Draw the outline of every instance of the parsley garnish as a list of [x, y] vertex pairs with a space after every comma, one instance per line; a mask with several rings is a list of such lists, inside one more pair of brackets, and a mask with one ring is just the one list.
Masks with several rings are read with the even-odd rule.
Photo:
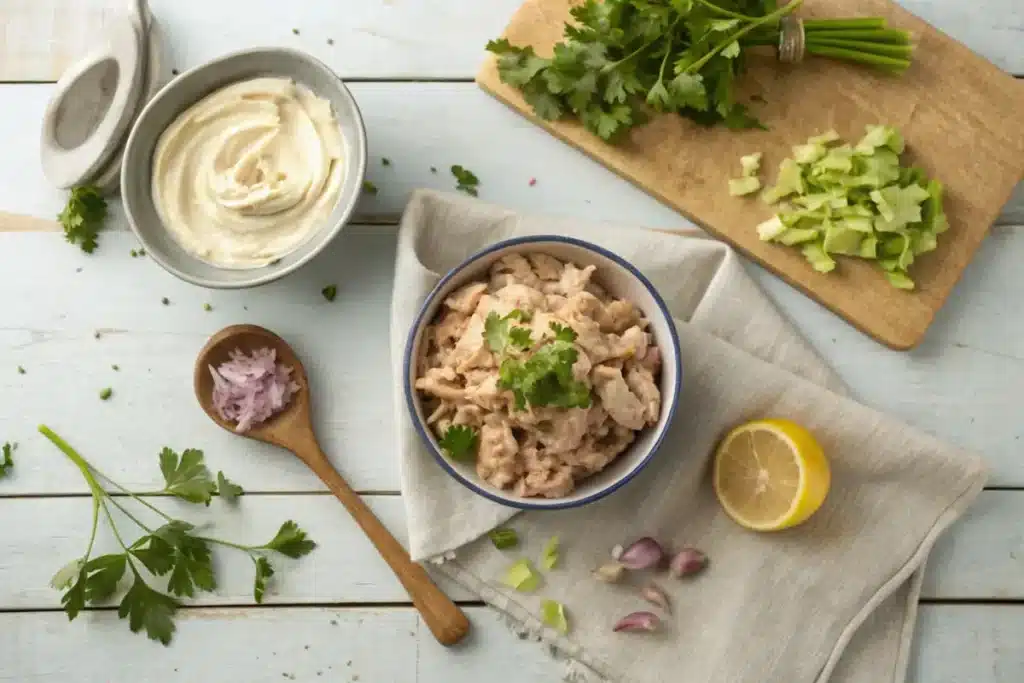
[[0, 479], [5, 478], [14, 465], [13, 453], [17, 448], [17, 443], [5, 442], [2, 447], [2, 460], [0, 460]]
[[[514, 46], [505, 38], [490, 41], [485, 48], [498, 56], [497, 68], [501, 81], [517, 88], [539, 118], [552, 121], [568, 116], [578, 119], [588, 130], [607, 141], [616, 141], [632, 128], [645, 122], [652, 112], [674, 112], [704, 125], [723, 124], [731, 129], [763, 127], [737, 99], [733, 81], [743, 72], [746, 47], [779, 44], [779, 20], [802, 4], [803, 0], [783, 4], [770, 0], [671, 0], [663, 3], [644, 0], [586, 0], [571, 8], [572, 21], [564, 26], [565, 39], [554, 46], [552, 58], [541, 57], [529, 46]], [[849, 26], [849, 20], [822, 20], [804, 25], [807, 53], [867, 64], [899, 74], [909, 66], [912, 47], [905, 32], [886, 30], [884, 19], [861, 19], [856, 44], [846, 44], [847, 50], [835, 50], [829, 30]]]
[[460, 165], [452, 165], [450, 170], [457, 182], [456, 189], [475, 197], [478, 195], [477, 187], [479, 183], [477, 176], [472, 172]]
[[77, 243], [84, 252], [91, 254], [97, 245], [97, 233], [102, 227], [107, 214], [107, 203], [95, 186], [83, 186], [72, 188], [67, 204], [57, 218], [63, 227], [66, 240], [73, 244]]
[[510, 325], [515, 320], [528, 323], [529, 317], [523, 310], [515, 309], [503, 317], [494, 312], [490, 312], [485, 320], [484, 333], [485, 340], [492, 352], [500, 354], [509, 346], [521, 349], [528, 349], [532, 344], [529, 328]]
[[333, 284], [326, 286], [321, 290], [322, 295], [328, 302], [332, 302], [335, 300], [337, 292], [337, 287]]
[[525, 409], [528, 404], [532, 406], [551, 406], [565, 408], [585, 408], [591, 405], [590, 389], [584, 382], [574, 379], [573, 366], [579, 356], [574, 344], [577, 334], [570, 328], [551, 321], [550, 328], [556, 336], [542, 344], [527, 358], [506, 357], [501, 363], [499, 370], [499, 387], [512, 391], [516, 409]]
[[24, 367], [19, 365], [18, 367], [17, 365], [17, 370], [18, 374], [22, 374], [22, 375], [26, 374], [26, 369], [25, 371]]
[[112, 395], [112, 388], [108, 387], [100, 390], [99, 394], [99, 398], [104, 401], [108, 400]]
[[[245, 545], [200, 535], [197, 527], [188, 522], [172, 518], [144, 498], [147, 494], [132, 493], [97, 470], [62, 439], [44, 425], [38, 429], [77, 466], [88, 484], [93, 496], [92, 528], [85, 554], [59, 569], [50, 582], [54, 588], [63, 591], [61, 605], [72, 621], [88, 605], [94, 606], [113, 598], [119, 591], [120, 580], [129, 573], [132, 583], [119, 602], [118, 616], [127, 620], [131, 632], [145, 631], [149, 638], [168, 645], [175, 631], [174, 616], [179, 606], [177, 598], [216, 590], [217, 580], [210, 546], [218, 545], [246, 553], [255, 566], [254, 599], [261, 603], [268, 583], [274, 572], [267, 555], [276, 552], [292, 558], [300, 557], [315, 549], [315, 543], [292, 521], [285, 522], [271, 541], [262, 545]], [[179, 456], [168, 448], [160, 454], [160, 465], [166, 484], [161, 494], [169, 493], [190, 502], [207, 502], [216, 491], [228, 502], [243, 491], [219, 472], [215, 485], [203, 462], [202, 451], [187, 449]], [[122, 551], [91, 557], [101, 510], [111, 526]], [[122, 529], [117, 526], [111, 508], [116, 508], [144, 534], [129, 545]], [[140, 521], [128, 508], [129, 504], [141, 505], [164, 520], [163, 525], [154, 529]], [[153, 577], [166, 577], [166, 590], [160, 590], [140, 570], [140, 565]], [[108, 483], [129, 498], [113, 498], [100, 481]]]
[[364, 180], [363, 185], [363, 190], [369, 194], [374, 195], [378, 194], [379, 191], [377, 186], [372, 182], [368, 180]]
[[454, 460], [462, 462], [472, 462], [475, 458], [478, 445], [478, 435], [471, 427], [464, 425], [450, 425], [438, 443], [440, 447]]
[[381, 157], [381, 162], [383, 166], [389, 166], [392, 164], [391, 163], [390, 159], [386, 157]]

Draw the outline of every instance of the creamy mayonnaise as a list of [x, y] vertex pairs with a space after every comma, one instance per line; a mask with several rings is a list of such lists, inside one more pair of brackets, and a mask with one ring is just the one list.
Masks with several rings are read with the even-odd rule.
[[344, 171], [342, 134], [328, 101], [287, 79], [265, 77], [236, 83], [210, 94], [181, 114], [159, 137], [153, 160], [152, 190], [155, 206], [166, 228], [184, 249], [211, 264], [229, 268], [260, 267], [292, 251], [314, 233], [332, 212], [340, 194]]

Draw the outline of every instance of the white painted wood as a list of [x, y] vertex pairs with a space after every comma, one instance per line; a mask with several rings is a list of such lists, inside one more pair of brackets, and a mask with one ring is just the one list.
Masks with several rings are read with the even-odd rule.
[[[355, 83], [351, 85], [364, 117], [368, 133], [370, 161], [367, 176], [380, 190], [376, 196], [364, 196], [357, 213], [357, 220], [396, 222], [412, 188], [427, 187], [452, 190], [456, 186], [449, 169], [452, 164], [462, 164], [480, 176], [480, 197], [512, 208], [656, 227], [690, 226], [689, 221], [516, 114], [469, 83]], [[52, 218], [62, 207], [65, 194], [49, 186], [40, 167], [38, 144], [39, 122], [52, 86], [44, 84], [16, 85], [0, 85], [0, 138], [5, 141], [4, 163], [0, 165], [0, 211]], [[1020, 186], [1014, 199], [1007, 207], [999, 223], [1024, 223], [1024, 186]], [[393, 161], [387, 168], [380, 163], [382, 156]]]
[[[56, 465], [59, 454], [34, 432], [35, 424], [46, 421], [112, 475], [132, 486], [149, 487], [156, 483], [155, 455], [161, 446], [204, 448], [216, 467], [246, 474], [245, 483], [253, 490], [278, 491], [319, 490], [319, 485], [298, 462], [268, 447], [232, 436], [211, 424], [194, 402], [191, 377], [193, 358], [207, 336], [228, 323], [253, 322], [274, 329], [298, 346], [312, 377], [317, 424], [327, 451], [359, 490], [398, 490], [398, 473], [393, 451], [392, 387], [387, 340], [395, 229], [391, 226], [354, 226], [310, 265], [278, 283], [251, 291], [209, 292], [178, 281], [148, 259], [131, 259], [132, 236], [124, 231], [107, 232], [92, 257], [66, 245], [57, 233], [11, 233], [0, 236], [0, 296], [4, 312], [0, 341], [0, 438], [24, 442], [18, 475], [0, 487], [0, 495], [86, 492], [74, 469]], [[1000, 229], [986, 242], [921, 349], [898, 354], [881, 347], [764, 271], [752, 266], [750, 271], [864, 401], [951, 441], [985, 454], [992, 469], [992, 485], [1024, 486], [1024, 462], [1018, 457], [1024, 440], [1018, 405], [1024, 378], [1024, 318], [1013, 314], [1009, 296], [1019, 290], [1024, 250], [1024, 229]], [[330, 305], [318, 293], [328, 282], [340, 285], [338, 299]], [[111, 401], [101, 402], [96, 394], [107, 385], [115, 390]]]
[[[216, 501], [209, 508], [163, 499], [156, 502], [167, 513], [198, 524], [213, 524], [207, 535], [233, 542], [256, 544], [267, 542], [286, 519], [294, 519], [320, 546], [300, 561], [272, 557], [279, 571], [265, 600], [268, 604], [407, 602], [407, 595], [342, 508], [330, 495], [299, 495], [251, 495], [242, 499], [236, 510]], [[1024, 535], [1018, 522], [1024, 515], [1024, 492], [986, 492], [964, 520], [942, 538], [929, 563], [923, 596], [927, 599], [1024, 599], [1024, 572], [1020, 571], [1020, 558], [1024, 558]], [[82, 496], [53, 499], [35, 498], [6, 499], [0, 503], [0, 515], [5, 521], [5, 532], [0, 538], [0, 609], [37, 610], [59, 607], [59, 594], [47, 585], [52, 574], [84, 551], [89, 532], [91, 500]], [[215, 552], [220, 586], [215, 593], [198, 595], [191, 603], [201, 605], [252, 605], [253, 567], [248, 558], [238, 551], [216, 548]], [[406, 531], [404, 508], [398, 496], [368, 496], [373, 512], [404, 542]], [[96, 553], [113, 552], [118, 546], [106, 530], [98, 539]], [[126, 521], [119, 527], [128, 539], [138, 538], [137, 528]], [[454, 598], [471, 599], [470, 593], [447, 586]], [[156, 518], [149, 512], [140, 519], [147, 524]], [[12, 520], [32, 520], [32, 524], [16, 524]], [[244, 471], [233, 475], [244, 484]]]
[[[328, 63], [343, 76], [369, 78], [471, 78], [480, 62], [484, 44], [499, 33], [521, 0], [414, 0], [361, 0], [357, 2], [326, 2], [301, 0], [285, 3], [272, 0], [150, 0], [154, 13], [170, 44], [169, 57], [178, 68], [188, 68], [227, 52], [263, 44], [304, 48]], [[114, 9], [128, 0], [1, 0], [0, 8], [7, 39], [0, 46], [0, 81], [53, 81], [79, 55], [89, 48], [89, 39], [98, 34]], [[1019, 32], [1024, 30], [1024, 16], [1016, 0], [975, 0], [969, 4], [951, 0], [899, 0], [902, 5], [1010, 72], [1024, 74], [1024, 56], [1019, 48]]]
[[[175, 642], [166, 649], [130, 633], [112, 612], [86, 614], [70, 625], [61, 613], [0, 614], [0, 680], [46, 683], [104, 683], [208, 680], [255, 683], [340, 681], [346, 683], [536, 683], [560, 681], [562, 666], [550, 657], [543, 645], [514, 637], [490, 609], [477, 607], [467, 609], [475, 631], [467, 645], [448, 650], [438, 645], [411, 609], [347, 609], [315, 608], [257, 609], [196, 609], [180, 613]], [[1015, 683], [1024, 677], [1024, 607], [923, 605], [907, 683]]]

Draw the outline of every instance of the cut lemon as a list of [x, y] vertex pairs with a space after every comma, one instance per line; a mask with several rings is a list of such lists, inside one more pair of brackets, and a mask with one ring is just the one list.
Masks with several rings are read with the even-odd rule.
[[774, 531], [793, 527], [807, 520], [823, 503], [830, 487], [830, 468], [821, 447], [808, 430], [792, 421], [780, 419], [764, 419], [737, 426], [724, 437], [715, 454], [713, 478], [714, 489], [719, 501], [728, 515], [743, 527], [758, 531]]

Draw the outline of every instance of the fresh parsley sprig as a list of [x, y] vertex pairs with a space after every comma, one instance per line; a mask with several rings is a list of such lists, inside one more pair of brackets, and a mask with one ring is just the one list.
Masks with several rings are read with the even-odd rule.
[[515, 309], [503, 317], [495, 312], [489, 312], [485, 320], [484, 329], [485, 341], [492, 352], [502, 355], [508, 347], [519, 349], [527, 349], [532, 345], [532, 341], [529, 327], [513, 326], [513, 321], [528, 322], [530, 318], [528, 314], [520, 309]]
[[[61, 603], [71, 621], [88, 605], [98, 605], [116, 596], [123, 578], [128, 574], [132, 583], [119, 602], [118, 616], [127, 619], [131, 632], [145, 631], [148, 637], [168, 645], [175, 631], [174, 616], [179, 606], [178, 598], [216, 590], [217, 582], [210, 546], [219, 545], [247, 553], [255, 567], [254, 600], [262, 602], [268, 581], [275, 573], [266, 555], [275, 552], [293, 558], [303, 557], [315, 548], [315, 543], [292, 521], [285, 522], [270, 541], [261, 545], [245, 545], [201, 535], [192, 523], [172, 518], [143, 497], [116, 483], [94, 467], [48, 427], [41, 425], [38, 429], [77, 466], [90, 489], [93, 503], [91, 531], [85, 553], [59, 570], [50, 582], [54, 588], [63, 591]], [[227, 501], [233, 501], [243, 490], [219, 472], [215, 483], [203, 461], [203, 451], [188, 448], [179, 455], [167, 447], [160, 453], [160, 465], [166, 486], [159, 494], [172, 495], [189, 502], [208, 504], [213, 494], [218, 492]], [[143, 506], [160, 517], [164, 523], [155, 529], [141, 522], [119, 497], [112, 496], [101, 484], [101, 479], [128, 496], [130, 502]], [[107, 520], [121, 551], [92, 557], [101, 511]], [[145, 533], [129, 544], [113, 516], [112, 508], [116, 509]], [[166, 577], [166, 592], [154, 588], [143, 575], [142, 569], [156, 577]]]
[[[778, 45], [781, 19], [801, 5], [804, 0], [795, 0], [781, 6], [774, 0], [586, 0], [570, 9], [573, 21], [564, 26], [565, 39], [554, 46], [551, 58], [538, 56], [531, 46], [514, 46], [505, 38], [490, 41], [485, 48], [498, 56], [497, 67], [502, 81], [519, 89], [538, 117], [551, 121], [570, 116], [578, 119], [587, 129], [607, 141], [616, 141], [632, 128], [647, 121], [651, 112], [674, 112], [704, 125], [723, 124], [732, 129], [764, 127], [736, 97], [734, 82], [745, 69], [746, 47]], [[907, 32], [886, 29], [883, 18], [811, 20], [804, 22], [805, 50], [810, 54], [868, 65], [898, 74], [909, 67], [912, 48]]]
[[107, 215], [107, 203], [98, 189], [93, 186], [83, 186], [72, 189], [65, 207], [57, 217], [63, 228], [66, 240], [70, 243], [79, 245], [84, 252], [91, 254], [97, 245], [97, 235]]
[[440, 446], [451, 459], [462, 462], [471, 462], [475, 460], [479, 442], [479, 436], [473, 428], [467, 425], [450, 425], [438, 442]]
[[585, 408], [591, 405], [590, 387], [584, 382], [577, 380], [573, 374], [573, 366], [578, 359], [578, 352], [574, 345], [577, 335], [575, 331], [556, 322], [550, 322], [550, 328], [554, 333], [554, 338], [546, 340], [528, 358], [506, 357], [499, 367], [499, 387], [513, 392], [515, 409], [523, 410], [528, 406], [550, 406], [564, 408]]

